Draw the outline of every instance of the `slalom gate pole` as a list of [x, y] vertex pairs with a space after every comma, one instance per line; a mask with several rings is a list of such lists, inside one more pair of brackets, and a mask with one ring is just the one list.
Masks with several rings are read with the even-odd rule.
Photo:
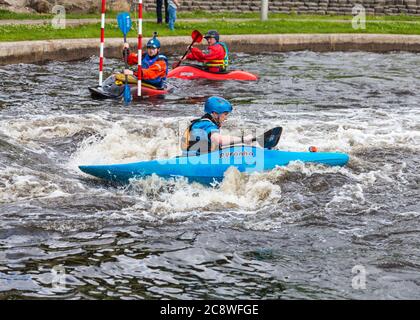
[[138, 51], [138, 94], [139, 98], [141, 96], [141, 92], [142, 68], [141, 64], [142, 60], [142, 10], [143, 12], [142, 4], [143, 0], [138, 0]]
[[101, 9], [101, 26], [100, 45], [100, 49], [99, 68], [99, 86], [102, 86], [103, 78], [103, 72], [104, 52], [104, 47], [105, 27], [105, 20], [106, 4], [106, 0], [102, 0]]

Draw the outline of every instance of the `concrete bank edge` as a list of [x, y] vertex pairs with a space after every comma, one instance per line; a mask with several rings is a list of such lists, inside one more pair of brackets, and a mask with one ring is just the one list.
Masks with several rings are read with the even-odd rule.
[[[263, 52], [282, 52], [307, 50], [320, 52], [337, 51], [352, 51], [385, 52], [397, 51], [420, 52], [420, 35], [347, 34], [270, 34], [260, 35], [229, 35], [223, 36], [223, 40], [229, 45], [231, 52], [258, 53]], [[99, 54], [99, 39], [63, 39], [59, 40], [24, 41], [14, 42], [0, 42], [0, 65], [20, 63], [41, 63], [49, 61], [69, 61], [83, 59]], [[173, 37], [160, 37], [165, 54], [183, 54], [192, 39], [188, 36], [175, 36]], [[122, 38], [110, 38], [105, 40], [105, 58], [120, 58], [122, 54]], [[137, 38], [130, 38], [129, 42], [132, 47], [136, 46]], [[148, 39], [143, 38], [143, 46]]]

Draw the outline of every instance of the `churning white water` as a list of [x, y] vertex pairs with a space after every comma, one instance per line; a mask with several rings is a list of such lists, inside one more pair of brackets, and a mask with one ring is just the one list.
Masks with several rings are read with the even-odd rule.
[[[126, 106], [120, 101], [92, 100], [86, 88], [96, 83], [95, 58], [75, 63], [51, 63], [43, 65], [15, 65], [0, 68], [5, 73], [17, 68], [22, 71], [14, 77], [4, 77], [0, 94], [0, 297], [32, 296], [168, 298], [420, 298], [417, 279], [420, 271], [419, 215], [420, 85], [420, 57], [415, 54], [325, 53], [299, 52], [253, 56], [240, 54], [234, 56], [233, 65], [260, 75], [259, 82], [222, 82], [169, 80], [176, 90], [163, 99], [152, 99]], [[245, 174], [231, 168], [221, 183], [209, 187], [179, 178], [166, 180], [154, 176], [119, 186], [100, 181], [78, 171], [78, 165], [122, 163], [172, 157], [179, 154], [179, 136], [192, 118], [201, 116], [204, 99], [213, 94], [221, 95], [233, 102], [234, 110], [222, 131], [233, 134], [282, 126], [283, 132], [277, 149], [303, 152], [313, 145], [320, 151], [347, 152], [351, 159], [346, 167], [327, 167], [296, 162], [264, 173]], [[48, 277], [54, 265], [63, 265], [73, 281], [62, 291], [53, 293]], [[359, 264], [367, 270], [368, 284], [364, 291], [352, 288], [352, 267]], [[27, 276], [26, 280], [12, 281], [7, 277], [15, 273]], [[107, 60], [108, 71], [122, 64], [118, 60]]]

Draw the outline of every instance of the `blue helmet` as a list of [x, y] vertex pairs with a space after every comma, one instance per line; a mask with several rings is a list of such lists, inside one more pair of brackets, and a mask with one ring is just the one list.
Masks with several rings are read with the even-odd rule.
[[225, 99], [221, 97], [216, 96], [212, 96], [206, 100], [204, 107], [204, 111], [209, 114], [213, 112], [220, 114], [226, 112], [230, 113], [233, 109], [231, 103]]
[[157, 32], [154, 32], [153, 38], [150, 39], [147, 43], [147, 48], [160, 48], [161, 46], [160, 42], [157, 38]]

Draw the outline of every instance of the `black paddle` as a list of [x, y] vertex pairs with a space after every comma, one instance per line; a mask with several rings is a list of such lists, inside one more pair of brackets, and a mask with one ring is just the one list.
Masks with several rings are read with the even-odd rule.
[[[267, 149], [271, 149], [275, 147], [278, 143], [281, 135], [282, 133], [282, 127], [276, 127], [267, 131], [262, 135], [258, 137], [254, 137], [251, 141], [257, 141], [257, 143]], [[232, 144], [225, 146], [228, 147], [236, 145], [238, 144], [236, 143], [232, 143]]]
[[276, 127], [274, 128], [269, 130], [259, 137], [255, 137], [252, 141], [256, 141], [265, 148], [267, 149], [271, 149], [275, 147], [278, 144], [280, 137], [282, 133], [282, 127]]

